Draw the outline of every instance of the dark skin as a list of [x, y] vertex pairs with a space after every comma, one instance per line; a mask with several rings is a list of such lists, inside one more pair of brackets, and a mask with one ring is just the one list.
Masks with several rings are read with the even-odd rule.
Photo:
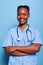
[[[17, 56], [23, 56], [29, 54], [35, 53], [40, 51], [40, 44], [38, 43], [33, 44], [35, 43], [31, 44], [33, 45], [27, 46], [9, 46], [5, 48], [5, 52], [8, 54], [14, 55]], [[23, 31], [27, 25], [27, 21], [30, 16], [30, 14], [29, 14], [27, 9], [23, 8], [21, 8], [18, 10], [17, 17], [19, 23], [19, 27], [21, 31]]]

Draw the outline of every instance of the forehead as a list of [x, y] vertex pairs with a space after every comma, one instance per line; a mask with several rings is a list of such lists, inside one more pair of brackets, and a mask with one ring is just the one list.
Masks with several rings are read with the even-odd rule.
[[28, 10], [25, 8], [20, 8], [19, 7], [18, 12], [22, 12], [20, 11], [28, 13]]

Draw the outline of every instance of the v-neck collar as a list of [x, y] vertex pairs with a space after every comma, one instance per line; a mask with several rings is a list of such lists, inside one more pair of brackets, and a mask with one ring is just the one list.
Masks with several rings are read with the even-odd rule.
[[19, 31], [23, 33], [25, 31], [28, 29], [28, 24], [27, 24], [22, 32], [19, 26], [18, 27]]

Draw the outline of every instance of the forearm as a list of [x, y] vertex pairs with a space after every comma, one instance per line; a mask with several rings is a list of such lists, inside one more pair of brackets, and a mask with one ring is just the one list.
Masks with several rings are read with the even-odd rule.
[[[24, 56], [28, 54], [18, 51], [15, 50], [11, 52], [10, 50], [9, 52], [10, 47], [9, 46], [5, 48], [4, 48], [6, 53], [14, 56]], [[14, 46], [13, 48], [15, 48]], [[12, 50], [12, 49], [11, 48], [11, 50]]]
[[33, 44], [30, 46], [9, 46], [5, 48], [6, 53], [10, 54], [11, 53], [15, 55], [20, 54], [21, 55], [22, 54], [26, 55], [24, 54], [29, 54], [37, 52], [39, 52], [40, 48], [40, 45], [38, 44]]
[[38, 44], [34, 44], [30, 46], [19, 46], [17, 50], [22, 52], [25, 53], [30, 54], [34, 53], [39, 52], [40, 48], [40, 45]]
[[10, 53], [11, 55], [16, 56], [24, 56], [28, 54], [18, 51], [12, 51], [14, 52]]

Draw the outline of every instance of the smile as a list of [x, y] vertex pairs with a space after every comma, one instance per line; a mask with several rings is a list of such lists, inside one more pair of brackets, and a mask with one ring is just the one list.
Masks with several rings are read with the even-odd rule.
[[20, 19], [20, 21], [24, 21], [24, 19]]

